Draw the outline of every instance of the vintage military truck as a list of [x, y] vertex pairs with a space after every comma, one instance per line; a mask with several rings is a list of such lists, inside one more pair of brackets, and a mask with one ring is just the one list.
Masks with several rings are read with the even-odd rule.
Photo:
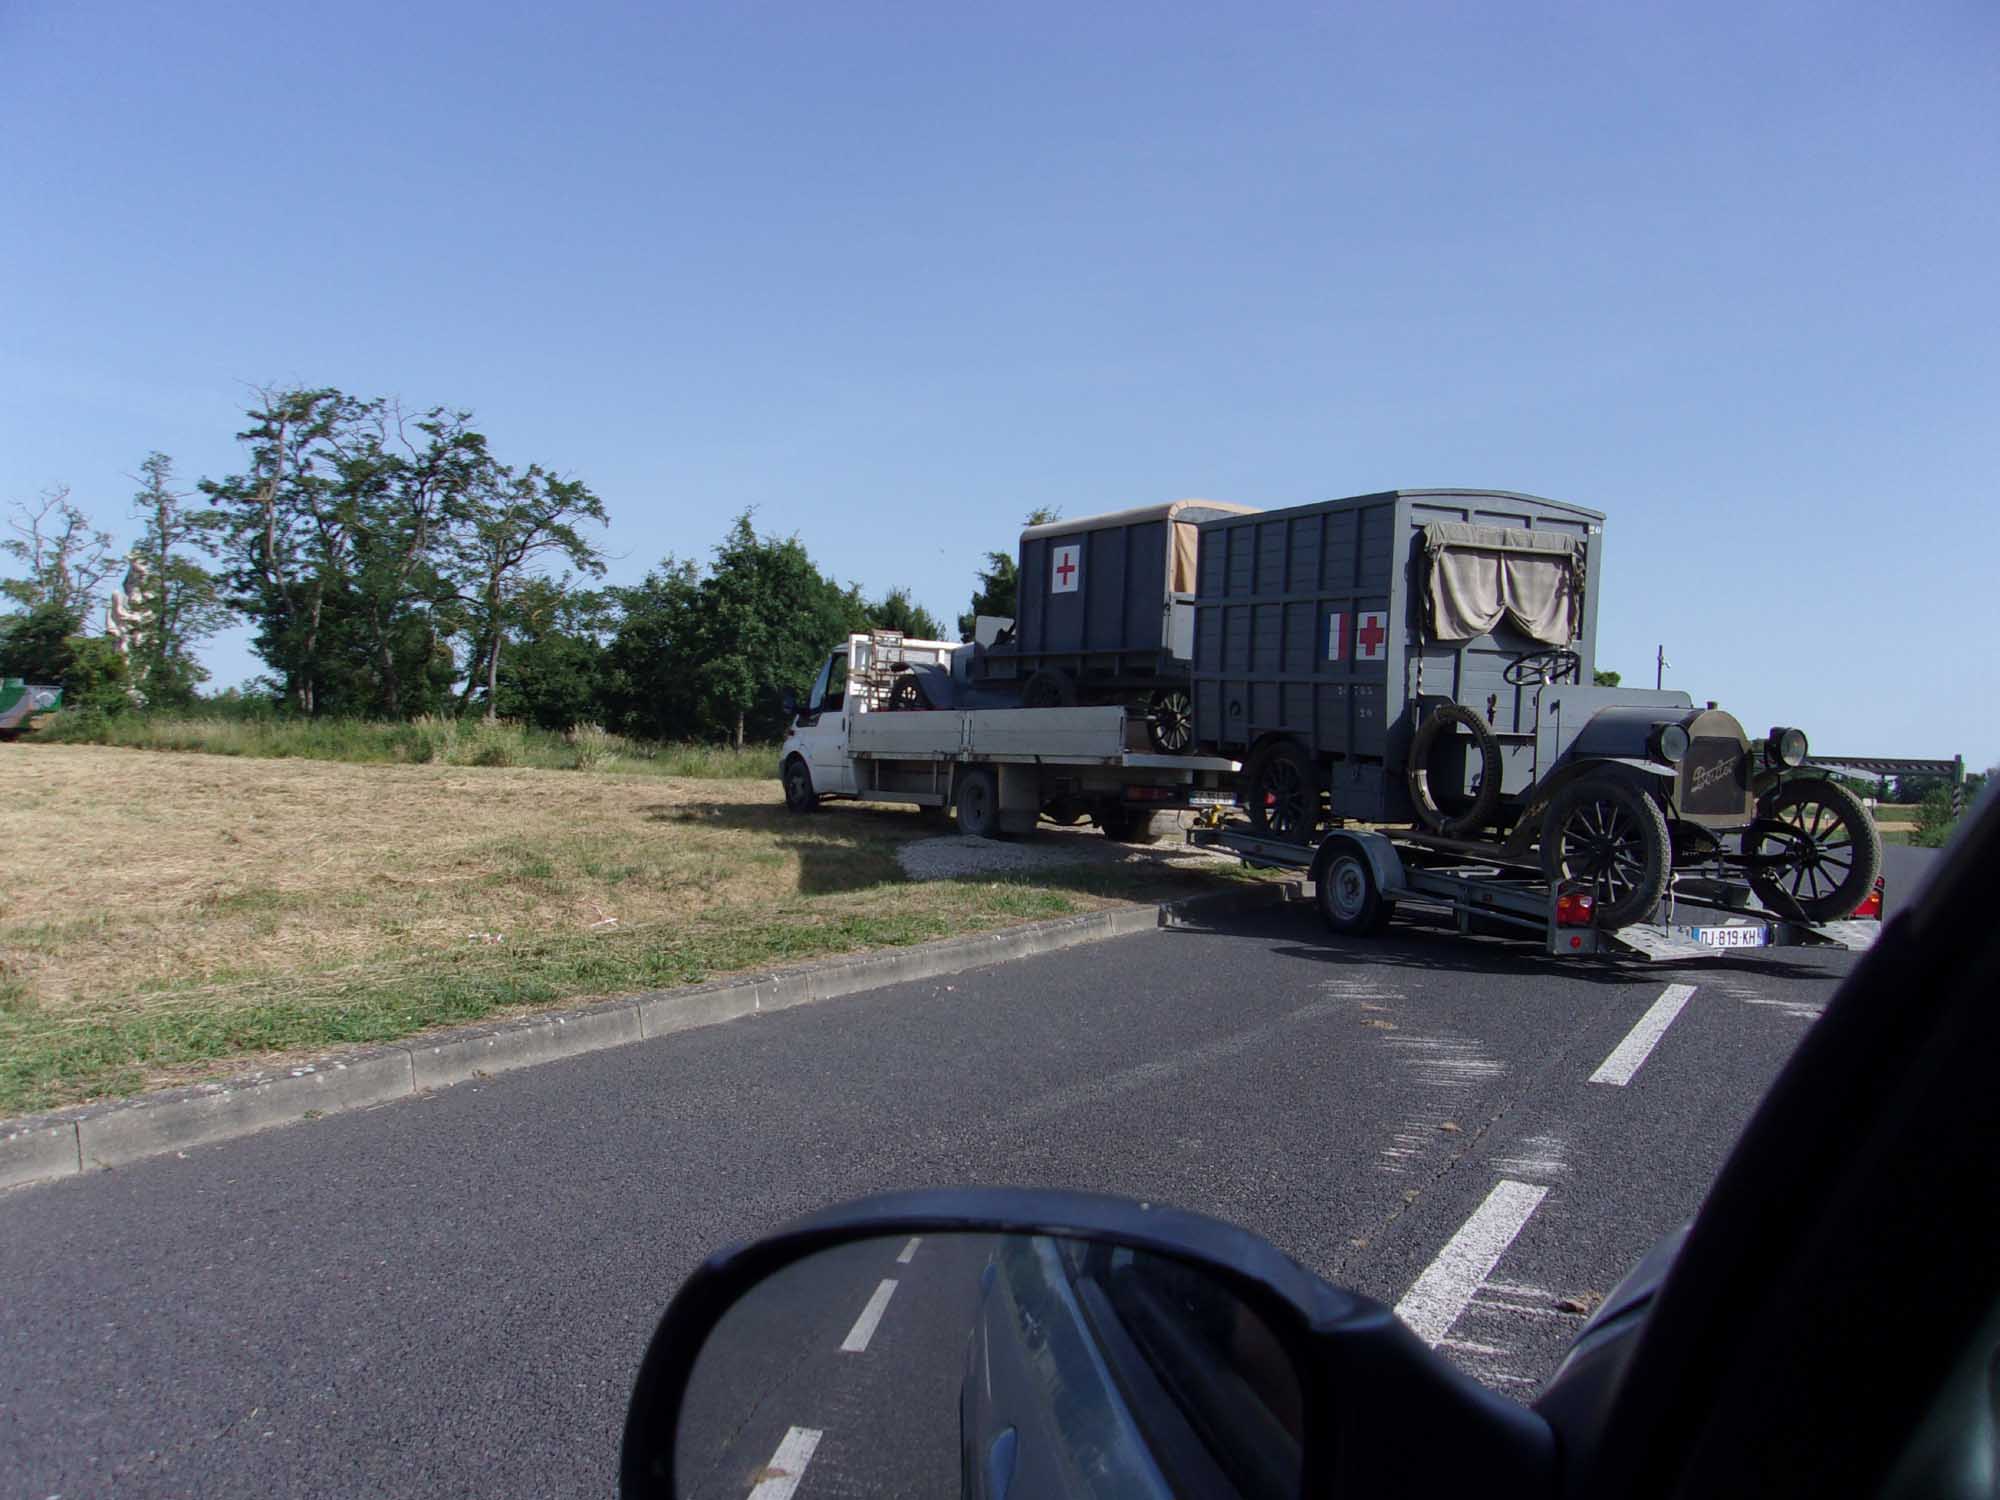
[[1306, 843], [1329, 820], [1412, 826], [1436, 848], [1537, 863], [1553, 885], [1591, 887], [1603, 927], [1648, 920], [1674, 879], [1724, 898], [1741, 891], [1788, 919], [1818, 921], [1847, 917], [1873, 888], [1881, 865], [1879, 834], [1857, 798], [1829, 778], [1802, 773], [1808, 746], [1800, 729], [1776, 728], [1754, 740], [1732, 714], [1678, 692], [1594, 686], [1595, 633], [1605, 517], [1580, 506], [1502, 491], [1408, 489], [1205, 521], [1200, 528], [1193, 676], [1196, 749], [1243, 760], [1242, 801], [1257, 833]]
[[[974, 654], [969, 663], [972, 688], [988, 703], [1010, 701], [1031, 709], [1114, 704], [1143, 710], [1153, 748], [1168, 754], [1189, 750], [1193, 732], [1189, 669], [1192, 651], [1197, 528], [1204, 521], [1254, 513], [1244, 506], [1189, 498], [1175, 502], [1029, 527], [1020, 534], [1016, 615], [1011, 628]], [[920, 699], [915, 684], [892, 707], [946, 707], [934, 697]]]

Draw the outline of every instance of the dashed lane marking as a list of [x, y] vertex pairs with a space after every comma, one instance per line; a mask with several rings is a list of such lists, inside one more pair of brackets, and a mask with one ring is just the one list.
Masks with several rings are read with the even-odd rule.
[[912, 1262], [921, 1242], [921, 1237], [912, 1237], [897, 1257], [897, 1263], [906, 1265]]
[[878, 1286], [840, 1346], [841, 1352], [858, 1353], [866, 1350], [898, 1285], [894, 1279], [883, 1279]]
[[749, 1500], [791, 1500], [823, 1435], [821, 1430], [791, 1426], [772, 1455], [749, 1494]]
[[1687, 984], [1670, 984], [1633, 1026], [1626, 1036], [1591, 1076], [1588, 1082], [1623, 1086], [1628, 1085], [1694, 992], [1695, 986]]
[[1435, 1346], [1446, 1335], [1498, 1261], [1547, 1194], [1548, 1187], [1502, 1179], [1396, 1305], [1396, 1314], [1429, 1345]]

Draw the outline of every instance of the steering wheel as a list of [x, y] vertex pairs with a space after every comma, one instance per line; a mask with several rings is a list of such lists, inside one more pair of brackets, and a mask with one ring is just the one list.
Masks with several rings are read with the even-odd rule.
[[1508, 685], [1522, 687], [1565, 682], [1581, 682], [1581, 657], [1576, 651], [1562, 648], [1554, 648], [1527, 654], [1515, 659], [1504, 669], [1503, 678]]

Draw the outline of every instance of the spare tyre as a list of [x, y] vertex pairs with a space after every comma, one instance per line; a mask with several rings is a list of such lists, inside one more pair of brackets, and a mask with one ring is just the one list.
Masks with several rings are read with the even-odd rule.
[[[1408, 790], [1420, 821], [1433, 830], [1449, 837], [1464, 837], [1485, 827], [1492, 819], [1501, 797], [1502, 766], [1498, 741], [1490, 727], [1473, 710], [1461, 704], [1451, 703], [1435, 708], [1422, 722], [1412, 740], [1408, 765]], [[1440, 796], [1431, 779], [1435, 758], [1458, 729], [1468, 730], [1481, 760], [1477, 789], [1470, 799]]]

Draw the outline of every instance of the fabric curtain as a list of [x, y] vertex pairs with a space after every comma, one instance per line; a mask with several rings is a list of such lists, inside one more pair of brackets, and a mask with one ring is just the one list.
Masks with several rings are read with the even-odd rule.
[[1429, 613], [1433, 637], [1441, 641], [1463, 641], [1488, 633], [1504, 618], [1536, 643], [1565, 647], [1581, 633], [1584, 568], [1583, 540], [1578, 537], [1524, 529], [1485, 527], [1456, 523], [1430, 523], [1424, 531], [1429, 577]]
[[1169, 593], [1196, 593], [1196, 562], [1199, 533], [1195, 524], [1183, 522], [1172, 522], [1170, 526], [1172, 554]]

